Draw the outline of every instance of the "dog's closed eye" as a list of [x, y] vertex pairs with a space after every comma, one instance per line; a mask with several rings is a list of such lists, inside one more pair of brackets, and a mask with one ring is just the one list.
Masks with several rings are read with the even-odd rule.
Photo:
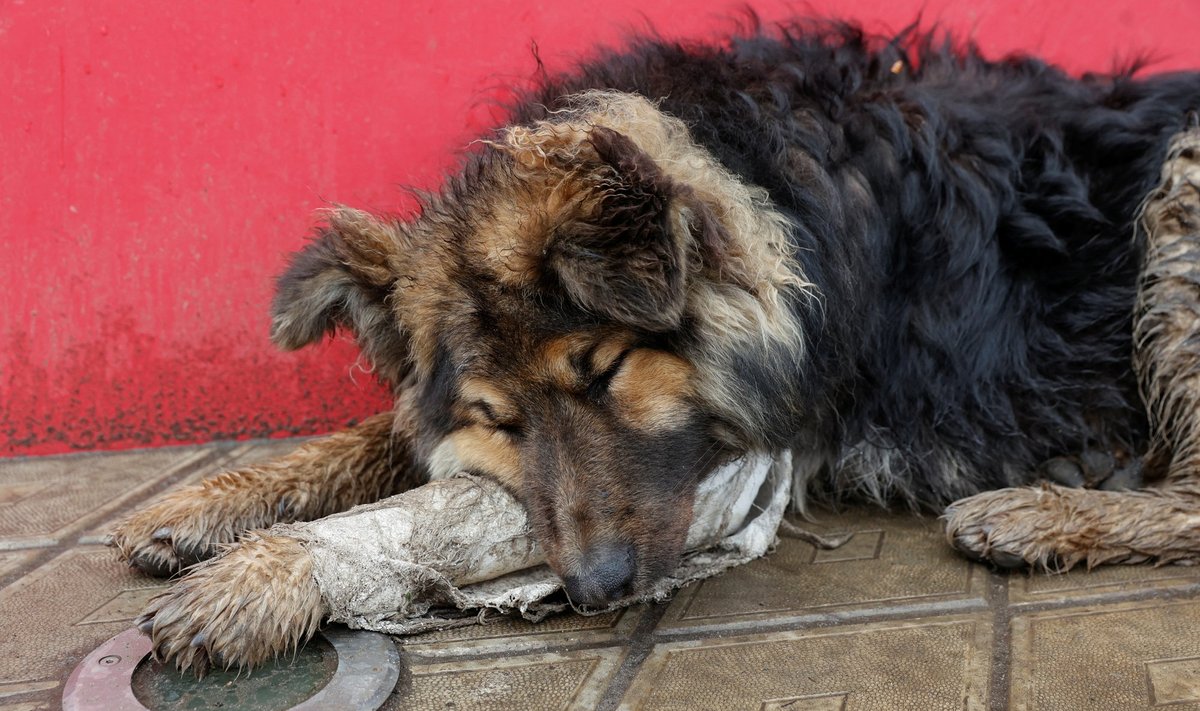
[[624, 364], [632, 348], [625, 348], [607, 366], [594, 377], [588, 385], [587, 391], [589, 399], [599, 400], [608, 392], [609, 386]]
[[516, 437], [523, 434], [524, 428], [517, 418], [498, 413], [497, 409], [484, 400], [477, 400], [470, 403], [470, 408], [482, 417], [486, 426], [497, 431]]

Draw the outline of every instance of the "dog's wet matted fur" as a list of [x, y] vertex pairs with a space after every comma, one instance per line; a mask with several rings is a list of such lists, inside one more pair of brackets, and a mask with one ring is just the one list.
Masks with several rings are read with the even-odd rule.
[[[1031, 58], [994, 61], [915, 33], [879, 39], [844, 25], [804, 23], [707, 45], [644, 41], [545, 82], [512, 109], [511, 122], [480, 141], [456, 176], [409, 221], [339, 207], [279, 281], [271, 336], [282, 348], [299, 348], [345, 327], [395, 394], [396, 408], [270, 464], [234, 471], [167, 497], [122, 521], [112, 542], [133, 565], [170, 574], [271, 523], [320, 517], [462, 469], [496, 478], [526, 505], [541, 543], [575, 604], [598, 605], [639, 592], [677, 565], [697, 483], [722, 462], [750, 448], [795, 452], [795, 501], [855, 498], [946, 513], [949, 541], [968, 554], [1005, 566], [1176, 560], [1200, 558], [1197, 324], [1200, 320], [1196, 139], [1168, 147], [1200, 100], [1200, 75], [1073, 77]], [[186, 667], [255, 664], [310, 635], [323, 613], [295, 543], [255, 532], [223, 558], [199, 565], [154, 603], [141, 621], [158, 654]], [[1134, 229], [1147, 194], [1146, 229]]]

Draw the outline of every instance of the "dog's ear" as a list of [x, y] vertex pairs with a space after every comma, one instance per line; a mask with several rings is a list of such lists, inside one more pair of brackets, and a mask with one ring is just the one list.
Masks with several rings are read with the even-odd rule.
[[272, 308], [271, 338], [282, 349], [293, 350], [312, 343], [338, 327], [344, 327], [353, 332], [367, 357], [378, 366], [384, 361], [403, 358], [405, 353], [404, 337], [388, 302], [396, 280], [391, 261], [401, 248], [400, 225], [379, 219], [361, 211], [340, 208], [329, 212], [327, 223], [319, 229], [316, 238], [293, 258], [286, 272], [279, 278]]
[[626, 135], [605, 126], [594, 125], [586, 128], [557, 127], [508, 135], [518, 161], [531, 168], [543, 160], [585, 180], [594, 199], [586, 201], [583, 213], [563, 223], [545, 246], [543, 273], [552, 276], [575, 302], [593, 312], [634, 327], [652, 331], [668, 331], [677, 328], [683, 318], [689, 274], [695, 267], [697, 246], [716, 238], [705, 233], [718, 227], [708, 210], [693, 198], [691, 189], [667, 176], [649, 155]]

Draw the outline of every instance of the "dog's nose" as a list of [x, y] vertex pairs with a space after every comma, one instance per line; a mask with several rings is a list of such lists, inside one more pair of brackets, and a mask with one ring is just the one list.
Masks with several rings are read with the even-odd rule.
[[580, 564], [578, 574], [565, 576], [563, 580], [567, 594], [574, 604], [601, 607], [622, 597], [628, 593], [636, 571], [636, 555], [632, 546], [627, 544], [601, 544], [585, 551]]

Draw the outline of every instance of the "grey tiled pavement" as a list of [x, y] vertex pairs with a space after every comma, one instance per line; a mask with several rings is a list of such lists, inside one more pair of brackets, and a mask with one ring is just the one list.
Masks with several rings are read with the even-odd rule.
[[[682, 591], [670, 603], [592, 617], [559, 616], [538, 625], [508, 620], [402, 639], [400, 681], [385, 709], [734, 709], [808, 711], [852, 709], [1200, 709], [1200, 568], [1113, 567], [1058, 576], [995, 573], [957, 557], [944, 546], [937, 521], [864, 509], [819, 513], [817, 529], [855, 533], [846, 546], [821, 552], [800, 541], [784, 540], [774, 554]], [[242, 462], [276, 455], [294, 443], [260, 442], [0, 461], [0, 711], [58, 709], [63, 682], [81, 656], [124, 628], [161, 582], [127, 570], [99, 543], [107, 527], [118, 517], [166, 489]]]

